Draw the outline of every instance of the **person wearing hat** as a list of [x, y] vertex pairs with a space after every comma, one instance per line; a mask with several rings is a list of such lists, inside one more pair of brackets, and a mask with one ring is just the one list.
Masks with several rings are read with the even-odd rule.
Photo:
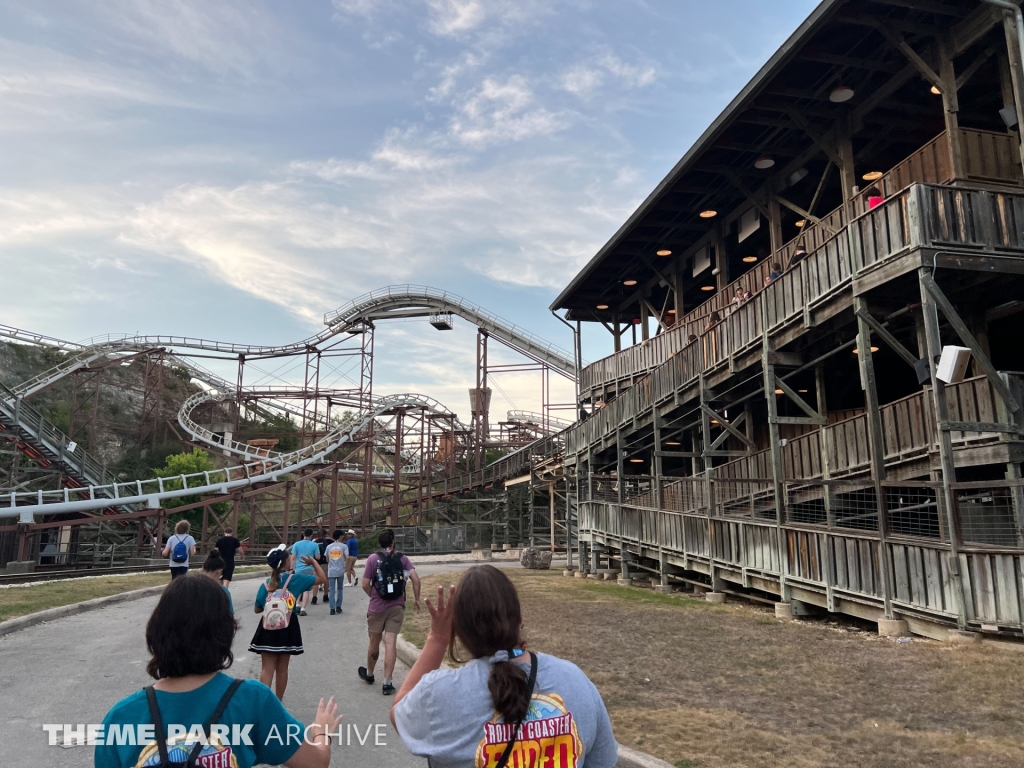
[[356, 582], [355, 567], [358, 555], [359, 544], [356, 533], [352, 528], [347, 531], [348, 540], [345, 543], [348, 548], [348, 552], [346, 558], [346, 581], [349, 586], [356, 586]]
[[291, 656], [304, 653], [299, 622], [299, 603], [293, 597], [309, 590], [315, 585], [324, 585], [327, 580], [324, 572], [313, 556], [307, 555], [302, 556], [302, 562], [313, 570], [312, 574], [295, 571], [296, 558], [282, 543], [267, 555], [267, 562], [272, 570], [270, 578], [258, 588], [254, 609], [257, 614], [264, 612], [269, 594], [285, 589], [290, 596], [288, 603], [291, 608], [291, 616], [286, 627], [278, 629], [266, 629], [260, 620], [249, 646], [249, 651], [260, 655], [262, 664], [260, 681], [269, 687], [273, 685], [278, 698], [282, 700], [288, 681], [288, 668]]

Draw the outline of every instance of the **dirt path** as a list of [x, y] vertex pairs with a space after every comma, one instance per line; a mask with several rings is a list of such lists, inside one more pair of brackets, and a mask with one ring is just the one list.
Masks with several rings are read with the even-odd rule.
[[[524, 606], [524, 631], [532, 647], [575, 661], [601, 689], [621, 743], [641, 749], [680, 766], [875, 766], [889, 768], [908, 766], [1024, 766], [1024, 653], [987, 646], [957, 646], [917, 639], [903, 645], [851, 625], [820, 620], [780, 622], [770, 610], [739, 603], [717, 606], [698, 600], [657, 595], [650, 591], [563, 578], [559, 572], [508, 571], [519, 589]], [[424, 594], [435, 594], [437, 582], [447, 583], [458, 578], [455, 574], [426, 577]], [[411, 618], [410, 639], [416, 641], [426, 627], [425, 615]]]

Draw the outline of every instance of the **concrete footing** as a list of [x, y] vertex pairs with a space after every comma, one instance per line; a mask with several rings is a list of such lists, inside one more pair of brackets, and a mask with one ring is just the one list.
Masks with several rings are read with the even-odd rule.
[[573, 569], [564, 569], [563, 572], [563, 576], [570, 578], [574, 577], [575, 570]]
[[900, 619], [879, 619], [877, 623], [878, 625], [878, 635], [885, 637], [907, 637], [911, 635], [907, 621]]
[[983, 640], [981, 633], [961, 630], [949, 630], [948, 635], [948, 642], [956, 644], [970, 644], [979, 643]]
[[794, 617], [793, 607], [791, 603], [787, 602], [779, 602], [774, 605], [775, 613], [775, 617], [779, 619], [793, 619]]
[[587, 572], [581, 571], [575, 571], [573, 575], [576, 578], [584, 579], [590, 576]]
[[625, 578], [619, 577], [617, 580], [617, 584], [620, 586], [632, 586], [633, 582], [633, 578]]
[[721, 604], [726, 602], [726, 593], [718, 592], [709, 592], [704, 595], [706, 601], [712, 603]]
[[616, 577], [614, 573], [606, 573], [602, 574], [604, 580], [606, 581], [610, 581], [616, 578]]
[[654, 587], [655, 592], [659, 594], [673, 594], [673, 587], [670, 585], [663, 585], [659, 584]]
[[703, 586], [697, 585], [693, 585], [693, 594], [699, 596], [705, 595], [709, 592], [709, 588]]
[[11, 561], [7, 563], [4, 572], [7, 574], [15, 574], [32, 573], [35, 569], [35, 560], [29, 560], [27, 561]]

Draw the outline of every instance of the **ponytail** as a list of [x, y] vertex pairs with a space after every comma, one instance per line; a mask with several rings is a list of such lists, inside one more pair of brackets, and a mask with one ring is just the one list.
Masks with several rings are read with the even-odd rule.
[[462, 662], [456, 651], [456, 642], [469, 653], [471, 658], [488, 658], [500, 651], [509, 651], [509, 659], [494, 662], [488, 681], [488, 686], [494, 707], [506, 723], [518, 723], [526, 716], [532, 694], [526, 670], [512, 660], [512, 651], [523, 644], [520, 636], [521, 608], [515, 587], [505, 573], [490, 565], [470, 567], [461, 579], [452, 608], [452, 639], [448, 650], [453, 661]]
[[273, 568], [271, 574], [267, 587], [268, 594], [277, 590], [280, 582], [280, 564], [277, 568]]
[[505, 723], [514, 724], [525, 719], [533, 692], [529, 688], [528, 677], [521, 664], [513, 663], [511, 659], [494, 663], [488, 681], [488, 686], [495, 710], [501, 715]]

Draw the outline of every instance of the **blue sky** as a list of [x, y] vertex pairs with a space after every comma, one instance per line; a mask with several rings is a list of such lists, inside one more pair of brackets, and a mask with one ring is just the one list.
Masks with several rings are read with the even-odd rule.
[[[807, 0], [616, 2], [497, 0], [316, 0], [299, 3], [187, 0], [118, 0], [63, 2], [0, 3], [0, 136], [0, 274], [5, 285], [0, 322], [72, 339], [110, 332], [172, 333], [260, 343], [297, 340], [322, 328], [322, 315], [361, 293], [390, 284], [415, 283], [451, 290], [569, 349], [572, 337], [545, 308], [816, 4]], [[382, 326], [377, 335], [376, 392], [423, 391], [464, 412], [473, 375], [473, 329], [458, 321], [456, 331], [439, 335], [424, 320]], [[534, 374], [504, 374], [493, 407], [537, 408], [540, 382]], [[594, 360], [608, 352], [607, 333], [584, 332], [584, 357]], [[558, 385], [556, 398], [569, 398], [569, 386]]]

